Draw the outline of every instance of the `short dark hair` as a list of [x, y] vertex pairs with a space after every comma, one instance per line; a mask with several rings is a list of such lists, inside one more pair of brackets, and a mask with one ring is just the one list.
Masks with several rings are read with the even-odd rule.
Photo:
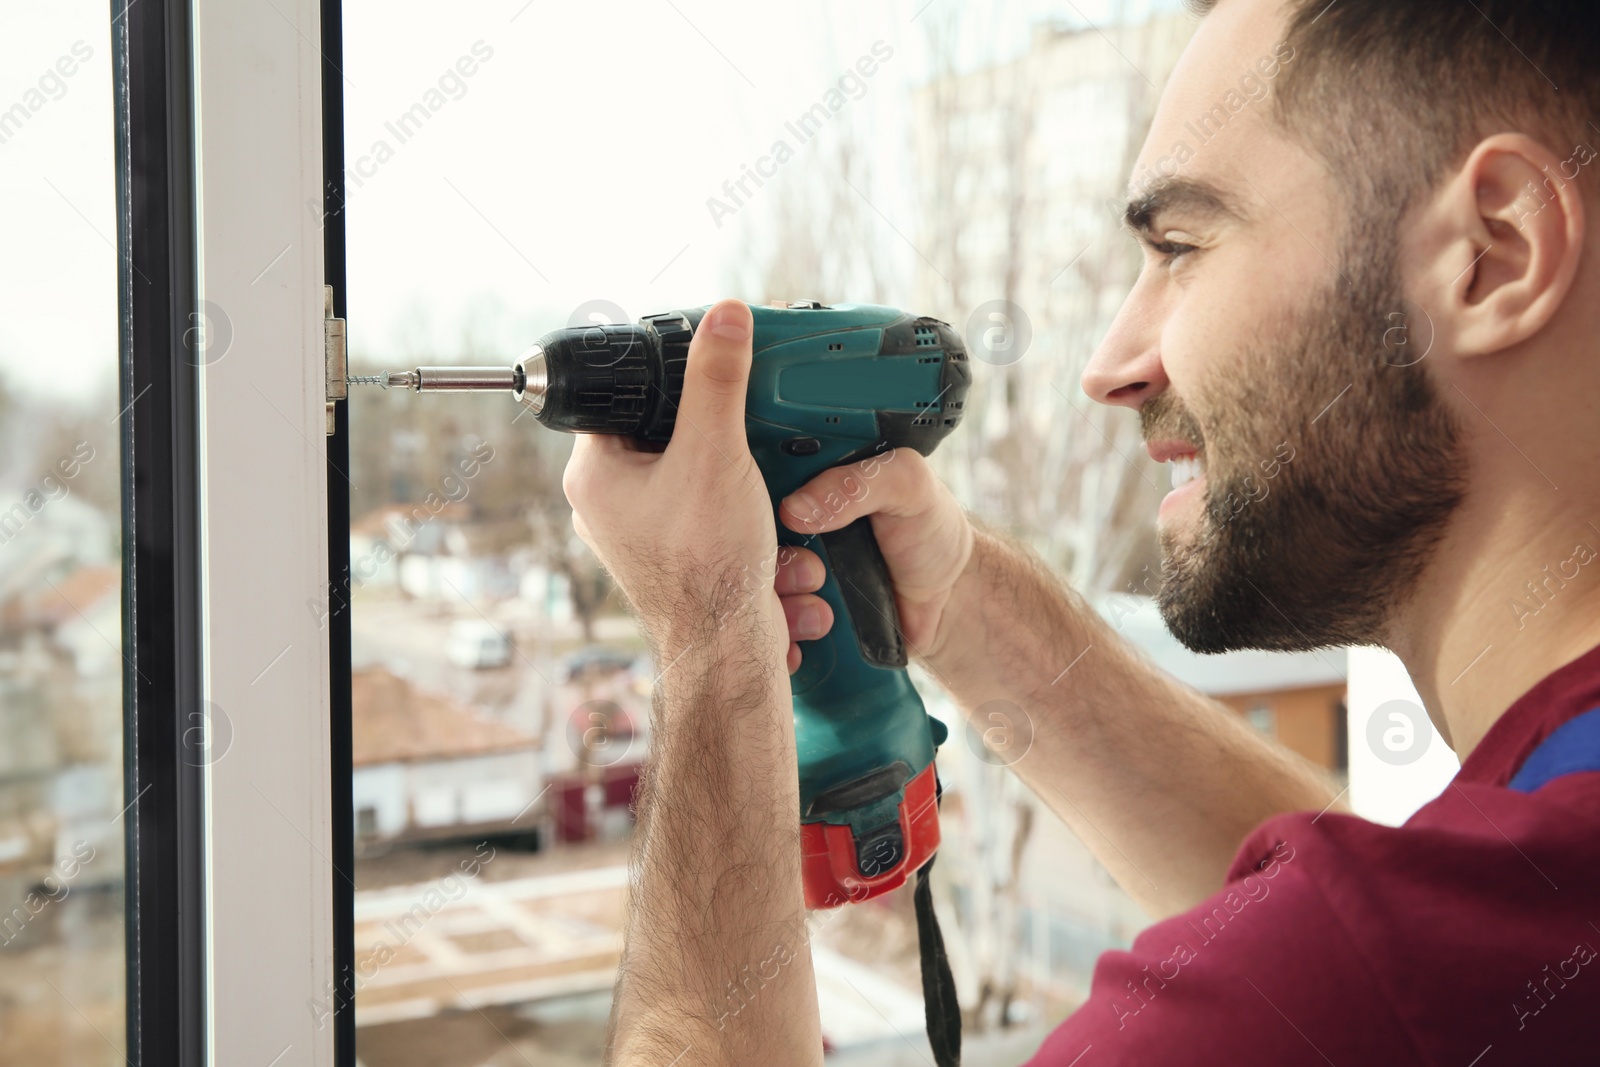
[[[1591, 121], [1600, 110], [1600, 7], [1591, 0], [1307, 0], [1288, 0], [1286, 39], [1295, 51], [1277, 86], [1273, 115], [1290, 136], [1321, 156], [1343, 183], [1351, 203], [1384, 207], [1398, 216], [1420, 192], [1430, 189], [1484, 137], [1506, 130], [1525, 131], [1562, 156], [1575, 154], [1579, 144], [1600, 145], [1600, 131]], [[1221, 0], [1185, 0], [1191, 11], [1204, 16]]]

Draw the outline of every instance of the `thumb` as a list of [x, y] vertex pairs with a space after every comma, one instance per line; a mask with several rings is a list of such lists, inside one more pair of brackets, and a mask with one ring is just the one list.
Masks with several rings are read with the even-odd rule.
[[745, 440], [745, 402], [752, 360], [753, 317], [745, 303], [728, 299], [713, 306], [702, 319], [689, 345], [685, 377], [670, 449], [685, 442], [693, 446], [708, 441], [719, 450]]

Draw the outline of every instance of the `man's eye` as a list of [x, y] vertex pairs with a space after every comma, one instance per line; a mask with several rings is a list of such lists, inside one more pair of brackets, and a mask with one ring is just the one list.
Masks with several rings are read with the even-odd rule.
[[1198, 246], [1172, 241], [1153, 241], [1148, 244], [1154, 252], [1170, 260], [1176, 260], [1187, 254], [1198, 250]]

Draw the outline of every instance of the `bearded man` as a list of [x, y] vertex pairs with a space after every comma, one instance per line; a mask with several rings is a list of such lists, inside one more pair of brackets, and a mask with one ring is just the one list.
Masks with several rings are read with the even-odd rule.
[[[1145, 250], [1143, 271], [1081, 380], [1092, 399], [1137, 411], [1153, 459], [1173, 464], [1175, 486], [1157, 516], [1165, 567], [1158, 605], [1171, 632], [1196, 652], [1381, 644], [1404, 661], [1432, 721], [1463, 762], [1450, 787], [1397, 828], [1353, 817], [1326, 776], [1254, 732], [1226, 708], [1157, 671], [1029, 552], [973, 522], [915, 452], [881, 465], [868, 494], [845, 492], [848, 468], [827, 472], [783, 504], [785, 524], [812, 534], [868, 517], [891, 573], [907, 645], [966, 712], [1005, 699], [1032, 719], [1033, 748], [1012, 767], [1158, 921], [1125, 950], [1101, 957], [1088, 1001], [1047, 1040], [1032, 1064], [1300, 1063], [1481, 1065], [1594, 1062], [1600, 1028], [1600, 575], [1583, 569], [1600, 545], [1600, 295], [1591, 146], [1600, 143], [1600, 15], [1592, 5], [1535, 0], [1212, 0], [1164, 92], [1131, 186], [1126, 220]], [[614, 1007], [611, 1053], [616, 1063], [821, 1064], [820, 1029], [799, 878], [797, 788], [787, 674], [831, 624], [818, 557], [803, 550], [782, 562], [769, 591], [732, 606], [714, 592], [771, 556], [776, 529], [742, 433], [751, 317], [730, 301], [710, 312], [693, 342], [678, 434], [663, 454], [636, 451], [614, 437], [581, 440], [565, 482], [580, 532], [617, 577], [659, 650], [676, 655], [657, 693], [657, 750], [641, 808], [628, 939]], [[1269, 99], [1235, 111], [1190, 152], [1171, 151], [1264, 56], [1279, 62]], [[784, 968], [723, 1028], [711, 1010], [742, 965], [770, 957], [775, 941], [790, 949]], [[1427, 333], [1427, 347], [1396, 345], [1396, 324]], [[1507, 608], [1538, 590], [1537, 618]]]

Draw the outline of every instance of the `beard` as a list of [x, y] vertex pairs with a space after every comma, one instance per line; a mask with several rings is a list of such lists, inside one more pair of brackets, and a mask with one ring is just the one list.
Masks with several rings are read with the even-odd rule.
[[1465, 491], [1460, 430], [1419, 361], [1400, 360], [1386, 341], [1403, 307], [1393, 231], [1357, 233], [1344, 242], [1340, 278], [1284, 314], [1197, 393], [1198, 418], [1169, 389], [1144, 404], [1139, 411], [1146, 440], [1181, 437], [1199, 446], [1206, 480], [1198, 530], [1161, 529], [1163, 580], [1157, 600], [1164, 622], [1179, 641], [1195, 653], [1216, 653], [1252, 648], [1303, 652], [1327, 646], [1382, 643], [1387, 621], [1412, 592]]

